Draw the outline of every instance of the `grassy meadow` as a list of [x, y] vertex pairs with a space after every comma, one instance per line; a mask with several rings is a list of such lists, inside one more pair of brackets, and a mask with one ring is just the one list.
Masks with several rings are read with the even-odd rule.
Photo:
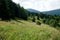
[[1, 21], [0, 22], [0, 40], [60, 40], [60, 34], [59, 30], [58, 30], [55, 28], [51, 27], [48, 25], [42, 23], [41, 25], [37, 25], [36, 23], [29, 21], [19, 20], [15, 21], [13, 20], [9, 22]]

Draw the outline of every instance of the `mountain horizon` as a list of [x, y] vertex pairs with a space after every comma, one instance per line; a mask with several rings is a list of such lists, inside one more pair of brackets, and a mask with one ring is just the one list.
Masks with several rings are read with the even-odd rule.
[[[55, 15], [60, 15], [60, 9], [54, 9], [56, 10], [45, 11], [41, 12], [44, 14]], [[41, 11], [39, 11], [34, 9], [29, 9], [31, 8], [27, 9], [28, 11], [37, 13]]]
[[41, 12], [35, 9], [27, 8], [29, 9], [25, 9], [31, 12], [39, 13]]
[[47, 11], [42, 12], [45, 14], [54, 15], [60, 15], [60, 9], [54, 9], [56, 10]]

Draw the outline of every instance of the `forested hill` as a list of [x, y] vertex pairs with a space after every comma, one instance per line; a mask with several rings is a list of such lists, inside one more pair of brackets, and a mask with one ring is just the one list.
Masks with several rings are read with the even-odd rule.
[[[11, 19], [15, 19], [13, 20], [18, 19], [31, 20], [32, 22], [36, 22], [36, 19], [37, 21], [38, 19], [37, 24], [41, 24], [42, 23], [38, 21], [42, 21], [43, 23], [54, 26], [55, 28], [55, 26], [58, 27], [56, 26], [60, 27], [60, 16], [55, 15], [53, 16], [54, 15], [49, 15], [43, 14], [43, 11], [42, 13], [38, 11], [39, 13], [30, 12], [25, 9], [18, 4], [17, 4], [13, 2], [11, 1], [13, 0], [0, 0], [0, 19], [3, 20], [9, 20], [10, 22]], [[54, 14], [57, 12], [55, 10], [55, 13], [51, 13]], [[59, 10], [57, 14], [60, 12]], [[52, 12], [51, 10], [50, 12]], [[36, 10], [35, 9], [35, 11], [36, 11]], [[41, 20], [41, 19], [42, 19], [43, 20]]]
[[17, 18], [21, 18], [25, 20], [27, 20], [27, 12], [28, 11], [24, 10], [24, 8], [20, 6], [20, 5], [13, 2], [11, 1], [13, 0], [0, 0], [0, 18], [3, 20], [8, 20]]

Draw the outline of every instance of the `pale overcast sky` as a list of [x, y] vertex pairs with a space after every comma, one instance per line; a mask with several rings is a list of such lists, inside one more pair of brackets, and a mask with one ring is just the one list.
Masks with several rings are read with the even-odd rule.
[[60, 9], [60, 0], [12, 0], [16, 3], [18, 3], [26, 9], [29, 8], [35, 9], [41, 11], [47, 11], [56, 9]]

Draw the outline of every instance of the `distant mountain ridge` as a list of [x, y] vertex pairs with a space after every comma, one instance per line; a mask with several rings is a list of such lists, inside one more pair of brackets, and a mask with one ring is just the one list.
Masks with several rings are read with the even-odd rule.
[[57, 10], [46, 11], [42, 13], [46, 14], [55, 15], [60, 15], [60, 9], [56, 9]]
[[33, 9], [26, 9], [31, 12], [40, 13], [40, 11]]
[[[47, 11], [41, 12], [44, 14], [55, 15], [60, 15], [60, 9], [54, 9], [56, 10]], [[26, 9], [31, 12], [40, 13], [40, 11], [33, 9]]]

